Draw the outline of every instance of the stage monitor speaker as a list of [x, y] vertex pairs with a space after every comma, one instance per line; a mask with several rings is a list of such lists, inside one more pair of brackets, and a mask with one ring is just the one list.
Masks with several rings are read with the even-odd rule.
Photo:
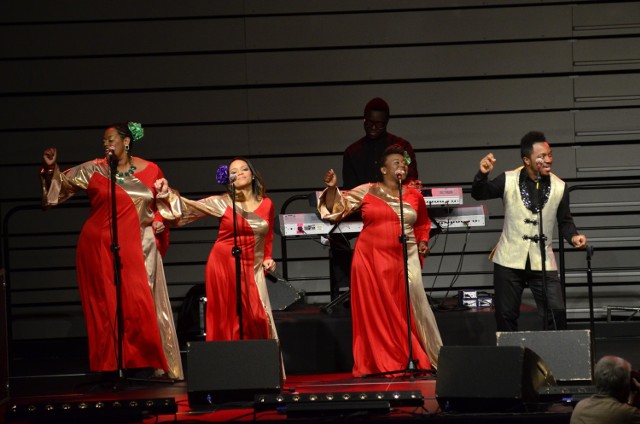
[[564, 330], [560, 331], [534, 331], [512, 332], [496, 332], [497, 346], [522, 346], [530, 349], [539, 355], [550, 368], [556, 380], [560, 382], [588, 383], [592, 377], [592, 355], [590, 330]]
[[281, 358], [278, 341], [271, 339], [266, 340], [252, 340], [201, 342], [188, 342], [187, 347], [187, 384], [189, 405], [193, 407], [206, 406], [210, 407], [231, 402], [253, 402], [255, 394], [280, 393], [282, 386], [282, 375]]
[[277, 273], [273, 272], [266, 274], [267, 286], [271, 308], [275, 311], [281, 311], [285, 310], [292, 305], [297, 302], [302, 298], [301, 293], [293, 287], [290, 283]]
[[445, 412], [519, 412], [535, 410], [539, 391], [546, 387], [556, 385], [553, 376], [539, 356], [529, 349], [521, 347], [473, 346], [442, 346], [440, 353], [437, 372], [436, 393], [437, 401]]

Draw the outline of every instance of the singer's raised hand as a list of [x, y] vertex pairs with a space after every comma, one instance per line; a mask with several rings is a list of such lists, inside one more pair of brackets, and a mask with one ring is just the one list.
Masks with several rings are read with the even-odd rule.
[[154, 186], [158, 194], [163, 195], [167, 194], [168, 192], [169, 187], [168, 182], [165, 178], [160, 178], [155, 181]]
[[337, 177], [333, 169], [329, 169], [325, 174], [323, 178], [323, 179], [325, 183], [328, 187], [335, 187], [337, 183]]
[[484, 174], [486, 174], [490, 173], [493, 169], [496, 162], [496, 160], [493, 154], [491, 153], [490, 153], [484, 157], [480, 162], [480, 168], [479, 166], [480, 171]]
[[53, 147], [49, 147], [44, 150], [43, 155], [43, 163], [45, 168], [48, 169], [52, 169], [55, 167], [57, 159], [57, 149]]

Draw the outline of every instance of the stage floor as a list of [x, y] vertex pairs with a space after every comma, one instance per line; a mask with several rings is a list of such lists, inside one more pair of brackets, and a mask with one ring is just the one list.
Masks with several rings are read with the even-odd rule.
[[[106, 411], [113, 409], [112, 405], [116, 400], [125, 406], [133, 400], [142, 403], [152, 401], [158, 404], [168, 399], [175, 402], [178, 410], [174, 413], [162, 413], [162, 409], [147, 408], [144, 416], [139, 412], [122, 413], [109, 422], [247, 422], [251, 421], [268, 422], [350, 422], [354, 421], [403, 422], [427, 419], [450, 422], [527, 422], [568, 423], [572, 407], [556, 403], [537, 404], [534, 412], [517, 412], [503, 411], [491, 413], [467, 413], [463, 414], [445, 413], [440, 410], [436, 397], [436, 378], [429, 376], [406, 376], [366, 378], [354, 378], [349, 374], [335, 374], [294, 375], [288, 378], [282, 392], [286, 400], [279, 407], [269, 406], [262, 411], [254, 409], [253, 402], [236, 402], [216, 406], [190, 406], [188, 399], [188, 383], [183, 381], [171, 384], [129, 380], [106, 380], [99, 374], [40, 376], [12, 380], [12, 398], [6, 406], [11, 421], [22, 422], [11, 411], [15, 405], [19, 413], [34, 417], [26, 412], [29, 407], [34, 407], [47, 417], [46, 405], [51, 405], [56, 409], [50, 412], [48, 421], [70, 422], [61, 407], [66, 401], [76, 411], [83, 401], [87, 406], [85, 410], [79, 412], [73, 417], [76, 422], [99, 422], [108, 416]], [[390, 409], [381, 408], [371, 397], [377, 395], [386, 397], [405, 396], [416, 391], [422, 394], [424, 401], [417, 405], [412, 400], [410, 407], [392, 403]], [[365, 393], [370, 399], [352, 401], [347, 408], [341, 399], [321, 407], [308, 402], [310, 394], [314, 394], [321, 398], [331, 395], [338, 399], [343, 393], [350, 393], [355, 400]], [[292, 406], [294, 394], [299, 394], [305, 402]], [[103, 404], [103, 415], [95, 409], [99, 402]]]
[[[571, 403], [563, 404], [557, 397], [528, 407], [525, 412], [506, 411], [457, 414], [440, 410], [436, 397], [437, 376], [416, 376], [413, 380], [406, 376], [366, 378], [353, 378], [350, 373], [353, 362], [351, 355], [351, 322], [349, 308], [340, 307], [331, 314], [322, 313], [317, 306], [297, 305], [289, 310], [275, 313], [287, 376], [282, 395], [287, 396], [310, 394], [324, 395], [348, 392], [358, 396], [364, 392], [368, 396], [382, 393], [387, 397], [396, 392], [418, 391], [425, 399], [418, 405], [405, 406], [393, 403], [390, 407], [366, 401], [350, 409], [325, 403], [320, 410], [304, 404], [295, 416], [285, 407], [272, 405], [256, 412], [251, 401], [221, 405], [214, 411], [210, 405], [188, 405], [189, 386], [187, 380], [171, 384], [132, 380], [119, 381], [113, 376], [89, 373], [85, 338], [16, 341], [11, 345], [9, 400], [2, 405], [6, 409], [18, 404], [20, 410], [31, 405], [42, 408], [49, 404], [59, 407], [62, 403], [87, 402], [88, 407], [117, 400], [123, 403], [132, 401], [175, 404], [177, 413], [165, 413], [167, 409], [158, 408], [136, 409], [136, 413], [130, 417], [119, 416], [109, 422], [140, 422], [148, 414], [147, 422], [226, 422], [230, 421], [293, 422], [336, 421], [362, 419], [369, 421], [400, 422], [424, 419], [452, 422], [522, 422], [569, 423]], [[495, 324], [491, 310], [435, 311], [445, 346], [495, 346]], [[610, 331], [596, 331], [595, 346], [601, 353], [625, 355], [621, 349], [631, 346], [635, 350], [640, 332], [636, 323], [621, 324], [624, 332], [615, 335]], [[522, 311], [523, 330], [535, 330], [538, 323], [535, 311], [529, 308]], [[74, 417], [75, 422], [100, 421], [100, 416]], [[488, 377], [482, 384], [489, 390], [496, 384]], [[612, 323], [599, 323], [598, 328], [605, 329]], [[183, 362], [188, 370], [187, 354]], [[116, 381], [123, 383], [114, 387]]]

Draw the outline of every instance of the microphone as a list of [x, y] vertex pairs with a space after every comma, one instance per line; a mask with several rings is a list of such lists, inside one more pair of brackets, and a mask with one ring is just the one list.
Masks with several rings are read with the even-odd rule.
[[108, 148], [104, 150], [107, 157], [108, 161], [109, 164], [113, 167], [117, 166], [118, 160], [118, 159], [115, 154], [115, 149], [113, 148]]
[[237, 174], [235, 173], [231, 173], [233, 174], [229, 174], [229, 184], [233, 184], [236, 180], [237, 178]]
[[535, 162], [536, 164], [537, 173], [536, 186], [536, 190], [540, 189], [539, 188], [539, 184], [542, 177], [541, 176], [541, 170], [543, 166], [544, 162], [545, 161], [541, 158], [537, 158]]
[[406, 172], [402, 169], [398, 169], [395, 171], [395, 175], [398, 180], [401, 180], [405, 173]]

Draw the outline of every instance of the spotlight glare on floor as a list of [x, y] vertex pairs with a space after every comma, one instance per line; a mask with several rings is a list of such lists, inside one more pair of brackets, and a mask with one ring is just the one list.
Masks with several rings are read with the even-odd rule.
[[277, 394], [260, 394], [255, 397], [254, 410], [261, 411], [275, 409], [284, 410], [288, 416], [333, 415], [341, 415], [360, 412], [384, 414], [390, 412], [391, 406], [423, 406], [424, 398], [420, 391], [386, 391], [384, 392], [344, 392]]
[[7, 421], [71, 422], [112, 421], [118, 419], [125, 420], [140, 420], [144, 417], [171, 414], [177, 413], [177, 406], [174, 398], [150, 398], [148, 399], [110, 400], [67, 402], [52, 402], [21, 404], [15, 404], [8, 408], [6, 415]]

